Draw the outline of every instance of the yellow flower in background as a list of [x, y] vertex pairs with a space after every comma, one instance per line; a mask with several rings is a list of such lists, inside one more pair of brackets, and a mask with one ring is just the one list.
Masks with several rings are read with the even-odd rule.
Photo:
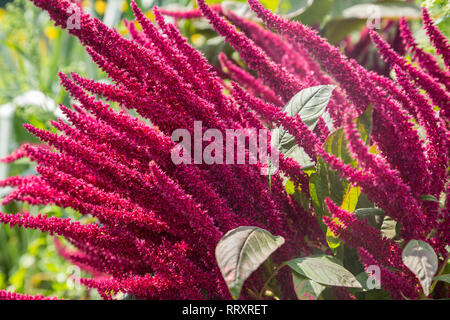
[[136, 29], [142, 31], [142, 28], [140, 24], [137, 20], [134, 20], [134, 22]]
[[5, 9], [1, 8], [0, 9], [0, 20], [1, 22], [6, 13]]
[[127, 35], [129, 32], [127, 28], [123, 22], [122, 20], [117, 29], [120, 34], [123, 35]]
[[44, 32], [48, 39], [53, 40], [57, 38], [59, 34], [59, 30], [55, 27], [51, 26], [49, 26], [44, 29]]
[[149, 11], [145, 12], [145, 16], [151, 20], [154, 21], [155, 17], [153, 11], [151, 10], [147, 10]]
[[91, 7], [91, 1], [89, 0], [83, 0], [82, 3], [82, 7], [85, 8]]
[[198, 47], [203, 45], [204, 44], [206, 40], [205, 36], [204, 36], [200, 34], [196, 33], [191, 36], [191, 41], [194, 45]]
[[101, 0], [97, 0], [96, 2], [95, 0], [94, 8], [97, 13], [101, 15], [103, 15], [105, 12], [107, 7], [107, 3], [105, 1]]
[[122, 12], [123, 12], [127, 11], [129, 6], [128, 5], [127, 1], [126, 0], [123, 2], [122, 9], [121, 7]]

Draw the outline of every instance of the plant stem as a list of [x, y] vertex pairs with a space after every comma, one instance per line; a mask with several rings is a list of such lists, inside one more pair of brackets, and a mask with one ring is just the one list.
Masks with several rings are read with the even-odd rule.
[[267, 287], [271, 281], [278, 273], [283, 267], [287, 265], [285, 262], [284, 262], [275, 269], [264, 284], [258, 296], [258, 300], [261, 300], [264, 293]]
[[[440, 276], [443, 272], [447, 264], [450, 257], [450, 253], [448, 253], [443, 263], [438, 271], [435, 276], [436, 277]], [[432, 293], [438, 281], [439, 280], [435, 280], [432, 284], [430, 291], [430, 295]]]
[[253, 290], [249, 288], [248, 289], [247, 288], [248, 292], [252, 298], [257, 299], [258, 299], [258, 294], [257, 296], [256, 290]]

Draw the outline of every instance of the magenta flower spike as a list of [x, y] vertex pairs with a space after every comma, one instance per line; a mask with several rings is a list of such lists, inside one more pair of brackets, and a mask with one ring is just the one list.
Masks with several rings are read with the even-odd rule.
[[441, 33], [432, 20], [426, 8], [422, 8], [422, 15], [426, 32], [435, 48], [439, 54], [443, 57], [445, 65], [450, 69], [450, 45], [444, 35]]
[[428, 93], [434, 104], [440, 107], [442, 111], [442, 115], [448, 119], [450, 111], [450, 95], [444, 90], [440, 86], [434, 79], [427, 74], [419, 70], [410, 64], [407, 64], [406, 60], [397, 54], [377, 33], [371, 30], [369, 32], [372, 39], [384, 59], [388, 62], [394, 65], [397, 65], [411, 76], [415, 83], [419, 85]]
[[276, 63], [267, 56], [264, 52], [242, 33], [238, 32], [234, 26], [228, 24], [225, 19], [221, 17], [208, 6], [207, 6], [203, 0], [197, 0], [198, 4], [204, 15], [210, 22], [216, 31], [225, 38], [230, 44], [234, 48], [239, 52], [243, 60], [248, 64], [250, 68], [258, 72], [260, 76], [268, 86], [284, 99], [288, 100], [297, 92], [306, 87], [293, 75], [287, 71], [284, 67]]
[[16, 293], [14, 292], [10, 292], [2, 290], [0, 290], [0, 300], [57, 300], [57, 298], [53, 297], [47, 297], [40, 295], [33, 296], [29, 295]]
[[426, 52], [421, 48], [419, 47], [414, 38], [406, 20], [403, 17], [400, 21], [400, 27], [401, 33], [405, 46], [410, 49], [416, 59], [422, 68], [422, 70], [426, 71], [432, 76], [446, 87], [447, 91], [450, 90], [450, 73], [442, 70], [439, 65], [435, 58], [430, 54]]

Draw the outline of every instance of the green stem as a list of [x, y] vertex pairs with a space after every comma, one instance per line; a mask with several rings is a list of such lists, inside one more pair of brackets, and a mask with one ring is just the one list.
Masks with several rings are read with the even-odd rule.
[[[438, 271], [435, 276], [436, 277], [440, 276], [443, 272], [447, 264], [450, 257], [450, 253], [448, 253], [443, 263]], [[432, 284], [431, 288], [430, 289], [430, 294], [432, 293], [438, 281], [439, 280], [435, 280]]]
[[288, 265], [284, 262], [275, 269], [264, 284], [258, 296], [258, 300], [261, 300], [264, 293], [267, 287], [272, 280], [284, 266]]
[[253, 290], [249, 288], [247, 290], [250, 296], [255, 299], [258, 299], [258, 294], [257, 296], [256, 290]]

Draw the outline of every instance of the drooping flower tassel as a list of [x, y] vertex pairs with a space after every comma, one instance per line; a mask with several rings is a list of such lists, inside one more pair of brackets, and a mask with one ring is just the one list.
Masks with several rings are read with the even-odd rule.
[[13, 292], [9, 292], [4, 290], [0, 290], [0, 300], [58, 300], [57, 298], [53, 297], [47, 297], [40, 295], [35, 295], [35, 296]]
[[425, 30], [437, 52], [442, 56], [445, 64], [447, 68], [450, 68], [450, 46], [447, 40], [443, 34], [439, 30], [435, 25], [430, 16], [426, 8], [422, 8], [422, 15], [424, 23]]
[[215, 30], [227, 40], [233, 48], [240, 53], [241, 57], [248, 65], [251, 69], [255, 70], [267, 85], [285, 100], [287, 101], [299, 91], [306, 86], [283, 67], [272, 60], [257, 46], [243, 34], [237, 31], [235, 27], [227, 23], [225, 19], [221, 17], [215, 12], [202, 0], [196, 0], [204, 15], [210, 22]]
[[400, 27], [401, 33], [405, 46], [409, 48], [413, 54], [413, 58], [419, 63], [423, 70], [428, 72], [432, 76], [445, 86], [448, 92], [450, 89], [450, 73], [442, 70], [439, 65], [435, 58], [430, 54], [426, 52], [421, 48], [419, 47], [414, 38], [406, 20], [402, 17], [400, 21]]
[[406, 60], [395, 52], [388, 43], [386, 43], [375, 31], [371, 30], [369, 32], [372, 39], [384, 59], [391, 64], [397, 65], [411, 76], [417, 85], [421, 86], [428, 94], [434, 103], [442, 109], [441, 113], [446, 119], [450, 119], [450, 95], [444, 90], [440, 86], [431, 76], [422, 72], [412, 65], [408, 64]]

